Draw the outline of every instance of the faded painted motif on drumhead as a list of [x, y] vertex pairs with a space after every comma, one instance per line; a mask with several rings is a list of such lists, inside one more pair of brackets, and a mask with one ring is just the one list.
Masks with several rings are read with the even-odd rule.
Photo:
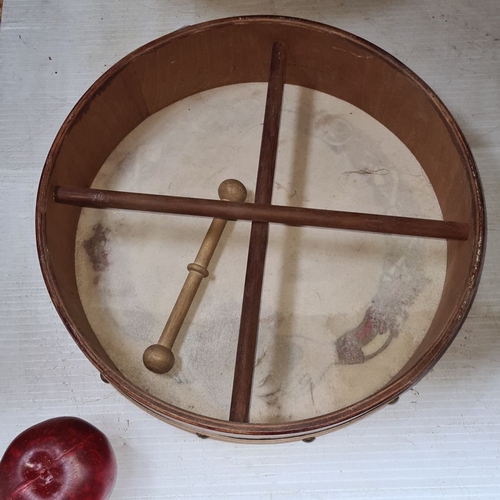
[[[324, 414], [350, 405], [381, 389], [405, 365], [427, 332], [439, 303], [446, 269], [446, 241], [314, 228], [299, 228], [271, 225], [265, 272], [250, 420], [254, 422], [285, 422]], [[249, 239], [250, 222], [241, 221], [228, 223], [209, 267], [210, 275], [203, 281], [174, 346], [176, 362], [169, 374], [157, 375], [147, 371], [142, 362], [143, 351], [158, 340], [186, 276], [186, 265], [193, 261], [209, 225], [209, 219], [156, 214], [83, 209], [78, 228], [76, 247], [76, 271], [79, 291], [88, 319], [105, 350], [127, 378], [148, 392], [168, 402], [197, 413], [223, 419], [228, 419]], [[345, 102], [317, 91], [286, 85], [273, 196], [274, 204], [440, 219], [441, 210], [428, 179], [415, 158], [396, 136], [367, 114]], [[227, 177], [243, 181], [253, 202], [267, 85], [255, 83], [230, 86], [197, 94], [156, 113], [134, 130], [110, 155], [92, 185], [98, 188], [217, 199], [217, 187]]]

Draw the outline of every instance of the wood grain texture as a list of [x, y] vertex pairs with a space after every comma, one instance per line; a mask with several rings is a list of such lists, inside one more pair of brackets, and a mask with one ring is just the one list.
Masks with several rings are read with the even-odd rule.
[[[264, 270], [268, 240], [269, 224], [265, 222], [252, 222], [249, 245], [248, 256], [237, 350], [229, 419], [238, 422], [247, 422], [249, 417], [250, 404], [257, 340]], [[280, 123], [287, 64], [287, 46], [280, 42], [274, 42], [272, 52], [259, 162], [255, 194], [255, 204], [267, 206], [271, 204], [278, 145]]]
[[209, 217], [225, 218], [231, 220], [244, 220], [284, 224], [294, 226], [304, 226], [319, 227], [435, 238], [467, 240], [470, 234], [468, 223], [424, 219], [330, 210], [304, 208], [300, 207], [229, 202], [222, 203], [216, 200], [112, 191], [96, 189], [57, 186], [54, 191], [54, 198], [56, 202], [82, 207], [105, 209], [119, 209]]

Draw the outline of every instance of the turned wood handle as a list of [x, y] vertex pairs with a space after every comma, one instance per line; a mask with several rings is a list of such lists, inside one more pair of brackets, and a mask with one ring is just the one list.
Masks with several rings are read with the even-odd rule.
[[[149, 370], [160, 374], [168, 372], [173, 366], [175, 359], [171, 349], [188, 312], [202, 280], [209, 275], [207, 268], [216, 248], [228, 220], [218, 218], [214, 218], [209, 228], [193, 263], [188, 264], [187, 268], [189, 272], [157, 344], [152, 345], [145, 350], [143, 357], [143, 363]], [[218, 190], [220, 200], [242, 202], [246, 199], [247, 191], [242, 183], [233, 179], [228, 179], [221, 183]]]

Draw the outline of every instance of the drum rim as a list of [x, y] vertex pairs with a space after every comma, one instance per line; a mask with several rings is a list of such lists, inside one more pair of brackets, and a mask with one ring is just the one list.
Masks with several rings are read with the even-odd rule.
[[[219, 19], [183, 28], [145, 44], [122, 58], [91, 85], [66, 118], [57, 135], [48, 154], [39, 184], [36, 206], [36, 236], [38, 256], [43, 277], [53, 303], [66, 328], [80, 349], [105, 378], [122, 394], [156, 416], [188, 431], [197, 432], [201, 429], [213, 437], [240, 441], [244, 439], [252, 441], [296, 438], [301, 439], [341, 426], [359, 418], [388, 403], [410, 388], [427, 374], [444, 353], [460, 330], [475, 297], [484, 260], [486, 229], [484, 198], [477, 168], [470, 149], [462, 132], [448, 109], [427, 84], [401, 62], [377, 46], [344, 30], [320, 23], [297, 18], [278, 16], [247, 16]], [[470, 222], [475, 224], [474, 259], [470, 265], [467, 288], [463, 290], [457, 311], [440, 336], [414, 366], [401, 376], [372, 395], [352, 405], [320, 416], [284, 423], [239, 423], [209, 417], [185, 410], [152, 396], [106, 365], [99, 355], [80, 332], [78, 326], [69, 313], [64, 303], [64, 298], [55, 278], [46, 243], [46, 209], [47, 201], [51, 195], [48, 191], [49, 180], [62, 142], [91, 100], [126, 66], [134, 60], [178, 38], [186, 37], [202, 30], [210, 30], [225, 26], [249, 23], [265, 23], [286, 24], [318, 31], [324, 31], [355, 42], [390, 64], [423, 90], [447, 125], [448, 131], [468, 168], [473, 205], [478, 216]]]

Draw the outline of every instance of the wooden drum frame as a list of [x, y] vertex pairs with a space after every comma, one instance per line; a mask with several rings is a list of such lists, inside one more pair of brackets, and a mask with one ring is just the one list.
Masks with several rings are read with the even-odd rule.
[[[248, 442], [270, 442], [309, 439], [351, 422], [392, 401], [422, 378], [444, 353], [458, 332], [469, 310], [478, 286], [485, 245], [485, 217], [482, 190], [473, 157], [453, 117], [432, 90], [400, 62], [379, 48], [349, 33], [318, 23], [290, 18], [261, 16], [223, 19], [184, 28], [141, 47], [118, 62], [91, 86], [65, 120], [49, 152], [40, 182], [36, 210], [36, 231], [39, 260], [48, 291], [59, 314], [76, 343], [105, 379], [125, 396], [153, 415], [183, 429], [219, 439]], [[447, 268], [441, 300], [431, 325], [419, 347], [397, 376], [376, 393], [343, 409], [319, 416], [285, 423], [248, 423], [244, 416], [226, 421], [190, 412], [153, 396], [135, 385], [118, 370], [99, 342], [86, 317], [78, 291], [75, 273], [75, 239], [81, 207], [55, 203], [54, 191], [57, 186], [89, 188], [105, 160], [125, 136], [149, 116], [181, 99], [214, 88], [238, 83], [265, 82], [276, 77], [273, 47], [277, 44], [287, 48], [286, 83], [319, 91], [348, 102], [370, 115], [396, 135], [414, 155], [426, 173], [432, 185], [448, 228], [459, 227], [461, 237], [447, 236]], [[256, 207], [245, 215], [255, 221], [270, 221]], [[300, 218], [294, 221], [289, 216], [288, 223], [298, 225], [305, 224]], [[235, 202], [234, 213], [226, 218], [239, 218]], [[399, 232], [397, 220], [389, 232]], [[212, 210], [225, 210], [215, 202]], [[261, 153], [266, 148], [264, 136]]]

